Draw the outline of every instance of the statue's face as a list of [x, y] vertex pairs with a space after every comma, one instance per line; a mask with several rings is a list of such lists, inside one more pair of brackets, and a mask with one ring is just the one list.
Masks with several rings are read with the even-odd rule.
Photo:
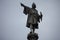
[[36, 6], [34, 2], [32, 5], [32, 8], [36, 8]]

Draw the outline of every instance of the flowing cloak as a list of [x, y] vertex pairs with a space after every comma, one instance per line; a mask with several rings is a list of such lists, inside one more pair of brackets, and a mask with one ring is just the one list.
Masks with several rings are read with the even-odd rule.
[[28, 7], [24, 7], [24, 9], [23, 13], [27, 15], [28, 15], [26, 26], [26, 27], [30, 28], [30, 24], [32, 24], [33, 27], [31, 28], [35, 28], [38, 29], [39, 15], [38, 12], [36, 9], [33, 9]]

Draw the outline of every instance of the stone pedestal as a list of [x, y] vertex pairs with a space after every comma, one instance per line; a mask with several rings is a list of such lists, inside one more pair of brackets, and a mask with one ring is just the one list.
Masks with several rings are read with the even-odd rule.
[[38, 34], [36, 33], [29, 33], [27, 37], [28, 40], [38, 40]]

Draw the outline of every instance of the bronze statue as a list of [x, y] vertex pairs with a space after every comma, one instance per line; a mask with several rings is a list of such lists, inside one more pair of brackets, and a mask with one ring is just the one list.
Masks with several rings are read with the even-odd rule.
[[28, 15], [26, 27], [30, 28], [32, 33], [34, 33], [35, 29], [38, 29], [38, 24], [40, 21], [41, 20], [42, 22], [42, 12], [40, 12], [40, 15], [39, 15], [37, 10], [35, 9], [36, 7], [35, 3], [32, 4], [32, 8], [29, 7], [24, 5], [24, 4], [21, 3], [21, 6], [24, 7], [23, 13], [26, 15]]

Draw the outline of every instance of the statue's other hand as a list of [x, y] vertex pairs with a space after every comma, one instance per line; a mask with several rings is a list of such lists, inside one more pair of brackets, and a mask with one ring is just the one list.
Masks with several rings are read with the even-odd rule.
[[40, 18], [42, 22], [42, 16], [43, 18], [42, 12], [40, 12]]

